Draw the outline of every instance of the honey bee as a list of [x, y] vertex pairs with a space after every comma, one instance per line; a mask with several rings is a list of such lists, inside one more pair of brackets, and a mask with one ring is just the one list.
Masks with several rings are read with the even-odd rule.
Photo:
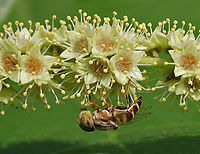
[[139, 111], [140, 108], [142, 104], [142, 97], [139, 97], [136, 101], [131, 104], [130, 102], [130, 98], [129, 97], [129, 102], [127, 106], [111, 106], [110, 108], [108, 104], [106, 104], [106, 109], [100, 109], [97, 104], [91, 103], [91, 107], [92, 107], [97, 110], [95, 110], [92, 114], [91, 112], [86, 110], [86, 108], [82, 109], [81, 113], [80, 113], [77, 121], [80, 127], [81, 128], [86, 131], [94, 131], [95, 129], [100, 130], [114, 130], [118, 129], [120, 124], [124, 124], [132, 120], [136, 115]]

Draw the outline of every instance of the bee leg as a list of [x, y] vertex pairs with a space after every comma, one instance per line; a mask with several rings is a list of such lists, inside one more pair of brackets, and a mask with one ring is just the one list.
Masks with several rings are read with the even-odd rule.
[[80, 108], [81, 111], [87, 111], [87, 109], [85, 108]]
[[114, 131], [115, 130], [119, 128], [119, 127], [116, 123], [110, 120], [109, 121], [109, 122], [112, 126]]
[[130, 95], [127, 95], [125, 96], [127, 104], [127, 108], [129, 108], [131, 105]]
[[127, 109], [127, 107], [123, 106], [118, 106], [114, 105], [113, 108], [114, 109]]
[[89, 93], [88, 98], [88, 99], [91, 104], [91, 95]]
[[[130, 95], [128, 95], [128, 100], [129, 104], [127, 105], [129, 105], [128, 109], [131, 105], [131, 99]], [[133, 103], [134, 103], [134, 102], [133, 101]]]
[[100, 109], [98, 105], [94, 103], [91, 103], [90, 106], [99, 112]]
[[104, 110], [105, 109], [108, 110], [109, 109], [109, 105], [106, 101], [105, 106]]

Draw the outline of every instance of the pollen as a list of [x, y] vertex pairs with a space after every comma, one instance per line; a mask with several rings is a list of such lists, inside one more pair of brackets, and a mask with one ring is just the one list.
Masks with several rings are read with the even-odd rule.
[[182, 57], [181, 66], [184, 67], [186, 69], [192, 70], [193, 69], [197, 67], [198, 62], [195, 56], [191, 55], [185, 55]]
[[4, 68], [8, 71], [12, 71], [16, 69], [16, 64], [17, 66], [18, 62], [15, 56], [12, 55], [14, 54], [8, 54], [4, 55], [4, 57], [2, 59], [4, 66]]
[[29, 73], [35, 72], [34, 73], [34, 74], [38, 74], [42, 69], [43, 68], [42, 63], [38, 58], [30, 58], [27, 62], [26, 64], [26, 68]]
[[100, 39], [97, 45], [99, 50], [102, 50], [104, 52], [110, 51], [110, 49], [112, 49], [114, 47], [115, 43], [116, 42], [106, 38], [101, 38], [103, 39]]
[[132, 65], [132, 62], [130, 58], [129, 57], [125, 57], [124, 55], [124, 57], [120, 56], [117, 61], [116, 65], [117, 69], [118, 69], [122, 72], [127, 72], [131, 69]]
[[88, 40], [85, 38], [83, 38], [75, 42], [75, 46], [74, 47], [75, 51], [81, 53], [85, 53], [87, 51], [88, 47]]

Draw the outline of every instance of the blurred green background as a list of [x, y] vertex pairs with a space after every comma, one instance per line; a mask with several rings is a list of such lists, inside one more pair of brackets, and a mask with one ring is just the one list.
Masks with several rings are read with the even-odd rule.
[[[146, 93], [141, 93], [145, 105], [152, 105], [152, 114], [147, 118], [131, 124], [123, 126], [118, 130], [105, 132], [97, 131], [88, 133], [81, 130], [76, 122], [80, 106], [78, 100], [69, 100], [65, 105], [53, 105], [50, 110], [39, 108], [34, 112], [28, 114], [20, 109], [10, 108], [6, 108], [6, 115], [0, 118], [0, 153], [5, 154], [12, 153], [38, 153], [36, 154], [45, 153], [59, 154], [66, 153], [155, 153], [199, 153], [200, 133], [200, 115], [197, 111], [195, 104], [191, 104], [191, 113], [181, 113], [177, 102], [174, 104], [172, 109], [167, 108], [170, 102], [162, 104], [154, 101], [152, 94]], [[98, 13], [101, 17], [106, 16], [112, 16], [112, 11], [117, 11], [120, 18], [127, 14], [129, 18], [135, 17], [140, 22], [150, 22], [157, 24], [159, 20], [163, 20], [167, 18], [182, 20], [193, 23], [198, 28], [200, 24], [199, 11], [200, 0], [170, 0], [166, 1], [156, 0], [123, 0], [121, 1], [111, 0], [25, 0], [10, 0], [11, 3], [5, 7], [5, 5], [0, 5], [4, 8], [1, 12], [1, 24], [17, 20], [25, 23], [30, 19], [35, 22], [40, 21], [41, 23], [46, 19], [51, 19], [52, 15], [56, 14], [58, 19], [66, 19], [66, 15], [78, 15], [78, 9], [81, 8], [86, 11], [91, 15]], [[0, 0], [0, 4], [5, 4], [5, 0]], [[54, 104], [54, 100], [49, 103]]]

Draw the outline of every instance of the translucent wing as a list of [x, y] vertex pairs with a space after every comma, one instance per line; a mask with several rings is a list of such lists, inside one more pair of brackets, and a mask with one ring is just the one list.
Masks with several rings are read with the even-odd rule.
[[152, 106], [142, 106], [139, 111], [140, 112], [137, 112], [134, 118], [130, 121], [122, 125], [124, 125], [131, 124], [143, 119], [144, 119], [150, 116], [151, 114], [151, 112], [150, 112], [152, 108]]
[[135, 122], [141, 120], [150, 116], [151, 114], [151, 112], [150, 112], [152, 108], [152, 106], [142, 106], [139, 111], [140, 112], [137, 112], [135, 116], [135, 117], [131, 120]]

